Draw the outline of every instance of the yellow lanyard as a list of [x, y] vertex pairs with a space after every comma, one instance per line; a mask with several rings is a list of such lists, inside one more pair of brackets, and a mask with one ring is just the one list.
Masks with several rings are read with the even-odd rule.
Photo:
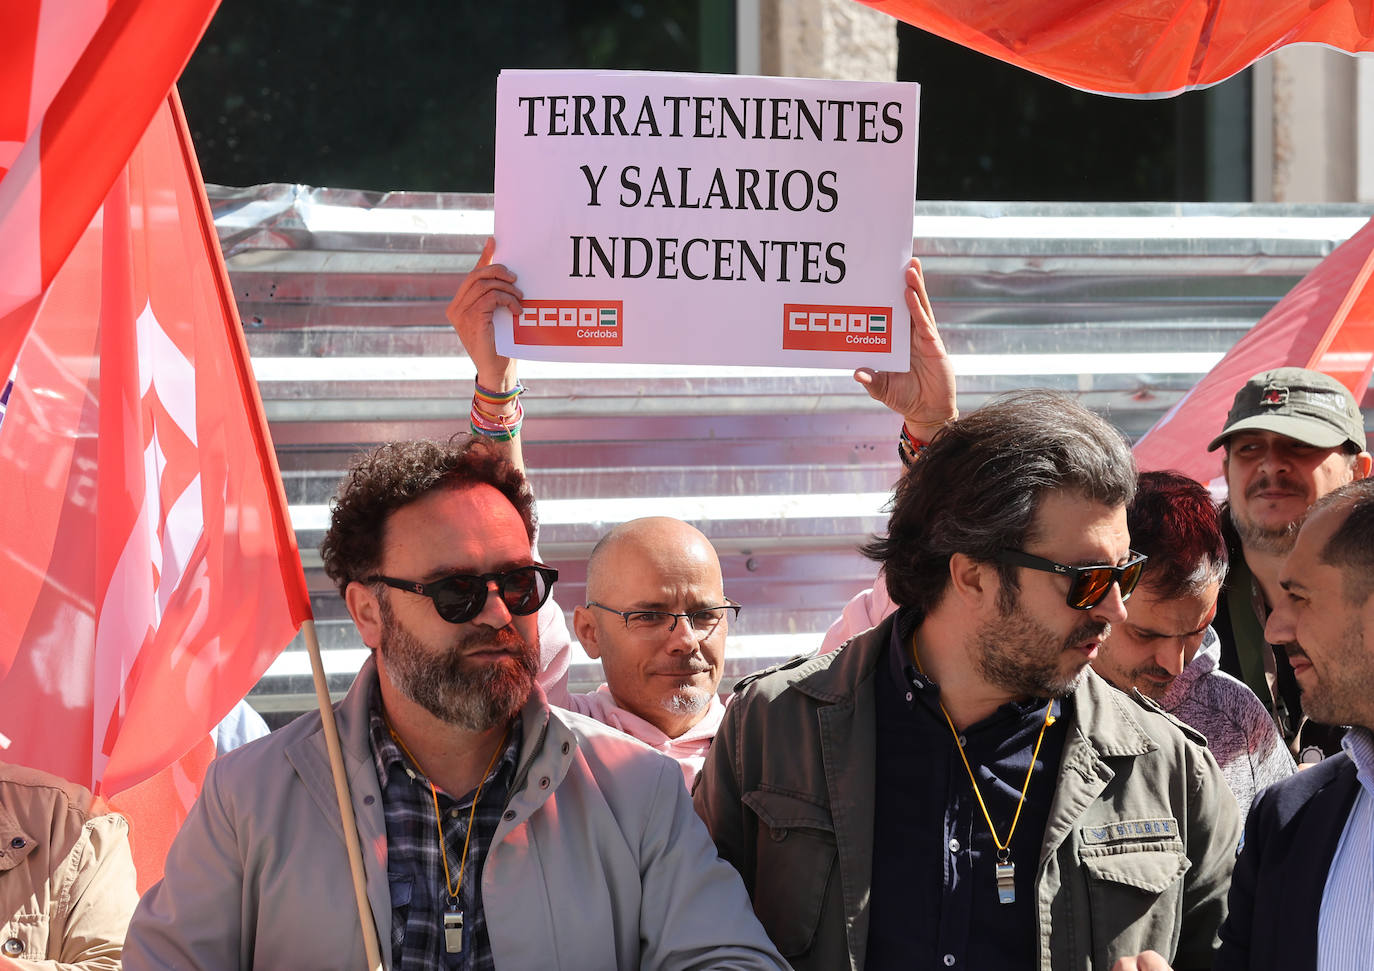
[[[1010, 859], [1010, 844], [1025, 802], [1035, 765], [1047, 728], [1056, 720], [1052, 712], [1053, 700], [1047, 703], [1045, 718], [1036, 743], [1019, 798], [1015, 814], [1005, 842], [999, 838], [960, 740], [959, 733], [942, 701], [937, 702], [951, 731], [977, 800], [997, 849], [997, 862], [996, 873], [1000, 902], [1005, 903], [1014, 903], [1014, 891], [1013, 887], [1014, 867]], [[925, 677], [913, 633], [912, 642], [912, 655], [918, 671]]]
[[[476, 809], [485, 782], [508, 741], [510, 730], [509, 724], [494, 752], [474, 795], [464, 841], [456, 888], [451, 881], [442, 824], [442, 816], [434, 783], [428, 780], [432, 796], [446, 889], [450, 898], [449, 911], [443, 916], [447, 951], [454, 953], [462, 951], [463, 914], [459, 908], [459, 899]], [[392, 737], [416, 768], [421, 771], [418, 762], [388, 722], [387, 727]]]

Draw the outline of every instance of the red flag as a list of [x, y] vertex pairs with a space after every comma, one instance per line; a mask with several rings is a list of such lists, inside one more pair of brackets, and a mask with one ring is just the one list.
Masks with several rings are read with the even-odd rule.
[[219, 0], [5, 0], [0, 5], [0, 383], [8, 377], [45, 290], [94, 215], [208, 25]]
[[152, 776], [187, 752], [245, 694], [310, 613], [305, 584], [261, 407], [187, 130], [174, 93], [163, 105], [97, 215], [48, 288], [21, 354], [0, 431], [0, 617], [0, 730], [14, 741], [6, 759], [47, 769], [110, 795]]
[[1206, 445], [1222, 428], [1236, 391], [1254, 374], [1281, 366], [1305, 367], [1328, 373], [1346, 385], [1360, 402], [1368, 389], [1374, 362], [1374, 226], [1374, 219], [1327, 257], [1270, 310], [1185, 397], [1135, 444], [1135, 455], [1142, 470], [1175, 469], [1205, 483], [1221, 478], [1221, 452], [1206, 453]]
[[1316, 2], [1297, 0], [1085, 0], [859, 0], [901, 20], [959, 44], [1068, 85], [1091, 92], [1131, 96], [1168, 96], [1221, 82], [1274, 50], [1295, 43], [1317, 43], [1351, 53], [1374, 50], [1374, 16], [1368, 2]]

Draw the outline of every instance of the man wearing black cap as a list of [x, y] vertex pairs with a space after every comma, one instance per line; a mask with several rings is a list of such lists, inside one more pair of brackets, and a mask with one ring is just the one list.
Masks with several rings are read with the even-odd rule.
[[1286, 367], [1255, 374], [1237, 393], [1223, 430], [1208, 446], [1209, 451], [1225, 446], [1223, 467], [1230, 497], [1222, 516], [1233, 564], [1220, 598], [1214, 626], [1222, 640], [1221, 669], [1246, 682], [1274, 713], [1275, 719], [1300, 761], [1316, 761], [1339, 750], [1339, 732], [1304, 720], [1298, 687], [1285, 653], [1264, 641], [1264, 626], [1271, 608], [1281, 595], [1277, 575], [1311, 504], [1337, 487], [1368, 475], [1371, 467], [1361, 411], [1351, 392], [1333, 378], [1314, 370]]

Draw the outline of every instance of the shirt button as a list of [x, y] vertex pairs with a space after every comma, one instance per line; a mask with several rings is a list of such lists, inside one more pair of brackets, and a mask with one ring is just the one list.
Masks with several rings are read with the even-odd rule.
[[960, 849], [960, 842], [956, 839], [949, 839], [948, 846], [950, 852], [957, 853]]
[[0, 948], [7, 957], [16, 957], [24, 952], [24, 944], [19, 938], [10, 938], [4, 942], [3, 946]]
[[516, 815], [515, 810], [507, 810], [503, 815], [503, 819], [506, 821], [510, 821], [514, 819]]
[[551, 783], [551, 779], [547, 776], [541, 778], [539, 782], [539, 787], [542, 789], [548, 789]]
[[451, 818], [459, 818], [460, 814], [459, 809], [455, 808], [450, 810], [449, 814]]
[[10, 847], [14, 849], [21, 849], [26, 846], [26, 842], [24, 838], [20, 837], [15, 837], [10, 842]]
[[[960, 734], [958, 737], [958, 743], [961, 748], [966, 746], [966, 736]], [[953, 959], [952, 955], [947, 955], [951, 962]]]
[[570, 743], [564, 742], [561, 747], [561, 753], [565, 755], [569, 754], [570, 748]]
[[955, 956], [951, 954], [946, 954], [943, 958], [944, 965], [951, 968], [956, 962]]
[[906, 702], [912, 702], [914, 697], [913, 693], [910, 691], [908, 691], [905, 696]]

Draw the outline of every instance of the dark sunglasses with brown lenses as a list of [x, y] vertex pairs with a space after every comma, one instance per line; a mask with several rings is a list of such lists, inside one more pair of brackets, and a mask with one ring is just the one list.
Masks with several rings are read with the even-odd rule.
[[1064, 576], [1071, 580], [1065, 603], [1070, 607], [1079, 610], [1088, 610], [1097, 606], [1107, 597], [1114, 582], [1119, 586], [1123, 602], [1129, 599], [1139, 581], [1148, 557], [1133, 550], [1128, 551], [1129, 561], [1121, 566], [1110, 565], [1068, 566], [1018, 550], [1004, 549], [996, 556], [999, 562]]

